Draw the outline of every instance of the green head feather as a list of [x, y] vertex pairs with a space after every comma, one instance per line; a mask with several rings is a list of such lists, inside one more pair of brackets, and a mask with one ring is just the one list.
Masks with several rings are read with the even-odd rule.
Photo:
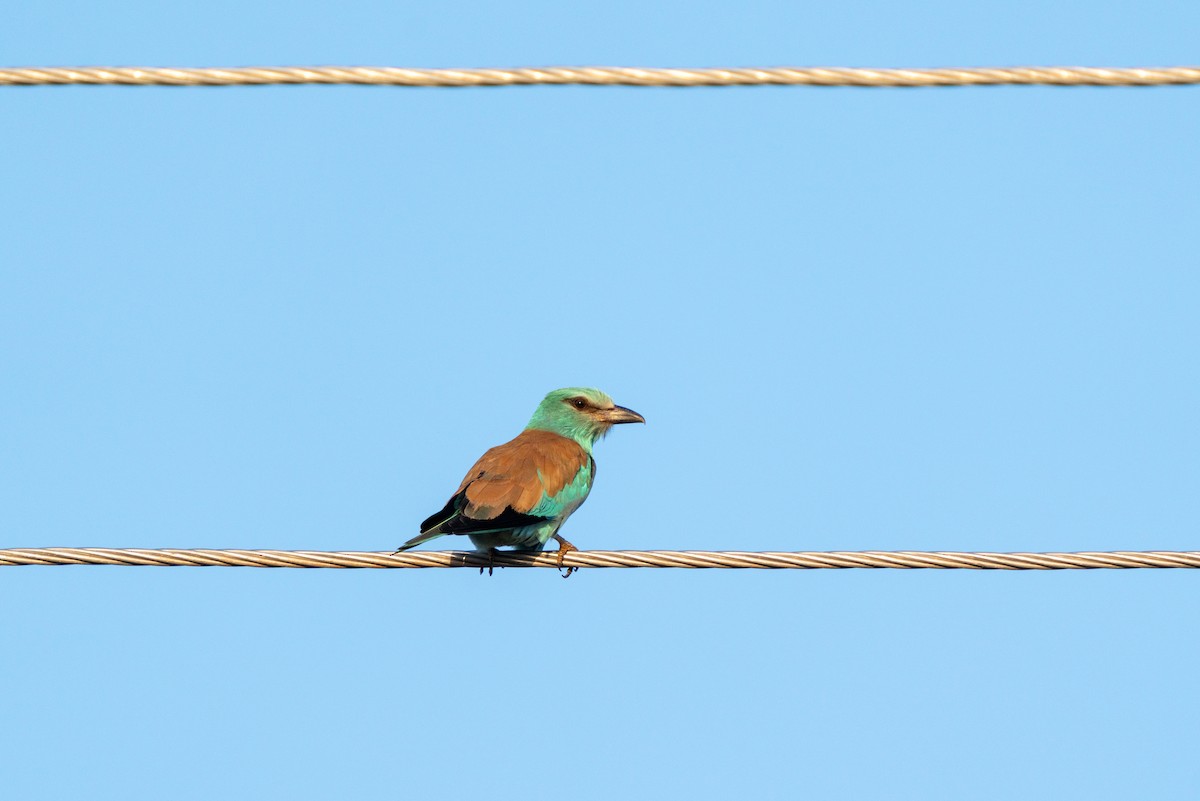
[[611, 397], [597, 389], [591, 388], [570, 387], [551, 391], [540, 404], [526, 428], [549, 431], [574, 440], [589, 453], [596, 440], [604, 436], [614, 423], [645, 422], [636, 412], [615, 405]]

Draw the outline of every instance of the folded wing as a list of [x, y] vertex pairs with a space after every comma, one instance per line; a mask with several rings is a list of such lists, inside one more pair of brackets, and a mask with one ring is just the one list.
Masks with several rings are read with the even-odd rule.
[[402, 550], [444, 534], [466, 534], [519, 528], [553, 520], [555, 516], [546, 514], [545, 499], [552, 499], [575, 480], [581, 470], [589, 466], [591, 458], [575, 441], [547, 431], [526, 430], [509, 442], [488, 450], [474, 465], [443, 509], [421, 523], [419, 535], [402, 546]]

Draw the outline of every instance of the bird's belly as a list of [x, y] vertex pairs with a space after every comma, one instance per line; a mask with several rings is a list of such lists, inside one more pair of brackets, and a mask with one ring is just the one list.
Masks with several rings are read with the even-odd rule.
[[542, 550], [547, 542], [561, 524], [560, 522], [551, 522], [516, 529], [492, 532], [482, 532], [472, 533], [468, 535], [477, 550], [484, 551], [502, 547], [508, 547], [525, 550]]

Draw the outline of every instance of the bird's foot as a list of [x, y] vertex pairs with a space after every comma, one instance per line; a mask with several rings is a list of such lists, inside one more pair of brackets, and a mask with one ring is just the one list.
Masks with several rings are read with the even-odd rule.
[[[486, 567], [488, 576], [492, 576], [494, 568], [494, 560], [496, 552], [495, 548], [488, 549], [488, 563]], [[480, 576], [483, 574], [485, 567], [481, 566], [479, 569]]]
[[565, 568], [566, 572], [561, 574], [563, 578], [569, 578], [573, 572], [578, 571], [579, 567], [565, 567], [564, 562], [564, 557], [567, 552], [574, 551], [578, 551], [579, 549], [556, 533], [553, 537], [558, 543], [559, 547], [557, 551], [557, 565], [560, 571]]

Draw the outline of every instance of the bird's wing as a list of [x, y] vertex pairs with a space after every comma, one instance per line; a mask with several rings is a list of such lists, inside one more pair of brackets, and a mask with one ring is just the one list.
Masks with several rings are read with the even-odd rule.
[[443, 509], [422, 523], [421, 536], [433, 534], [461, 534], [517, 528], [551, 520], [556, 516], [544, 501], [554, 498], [575, 481], [582, 469], [590, 469], [591, 457], [573, 440], [546, 431], [526, 430], [509, 442], [488, 450], [470, 470], [454, 495]]

